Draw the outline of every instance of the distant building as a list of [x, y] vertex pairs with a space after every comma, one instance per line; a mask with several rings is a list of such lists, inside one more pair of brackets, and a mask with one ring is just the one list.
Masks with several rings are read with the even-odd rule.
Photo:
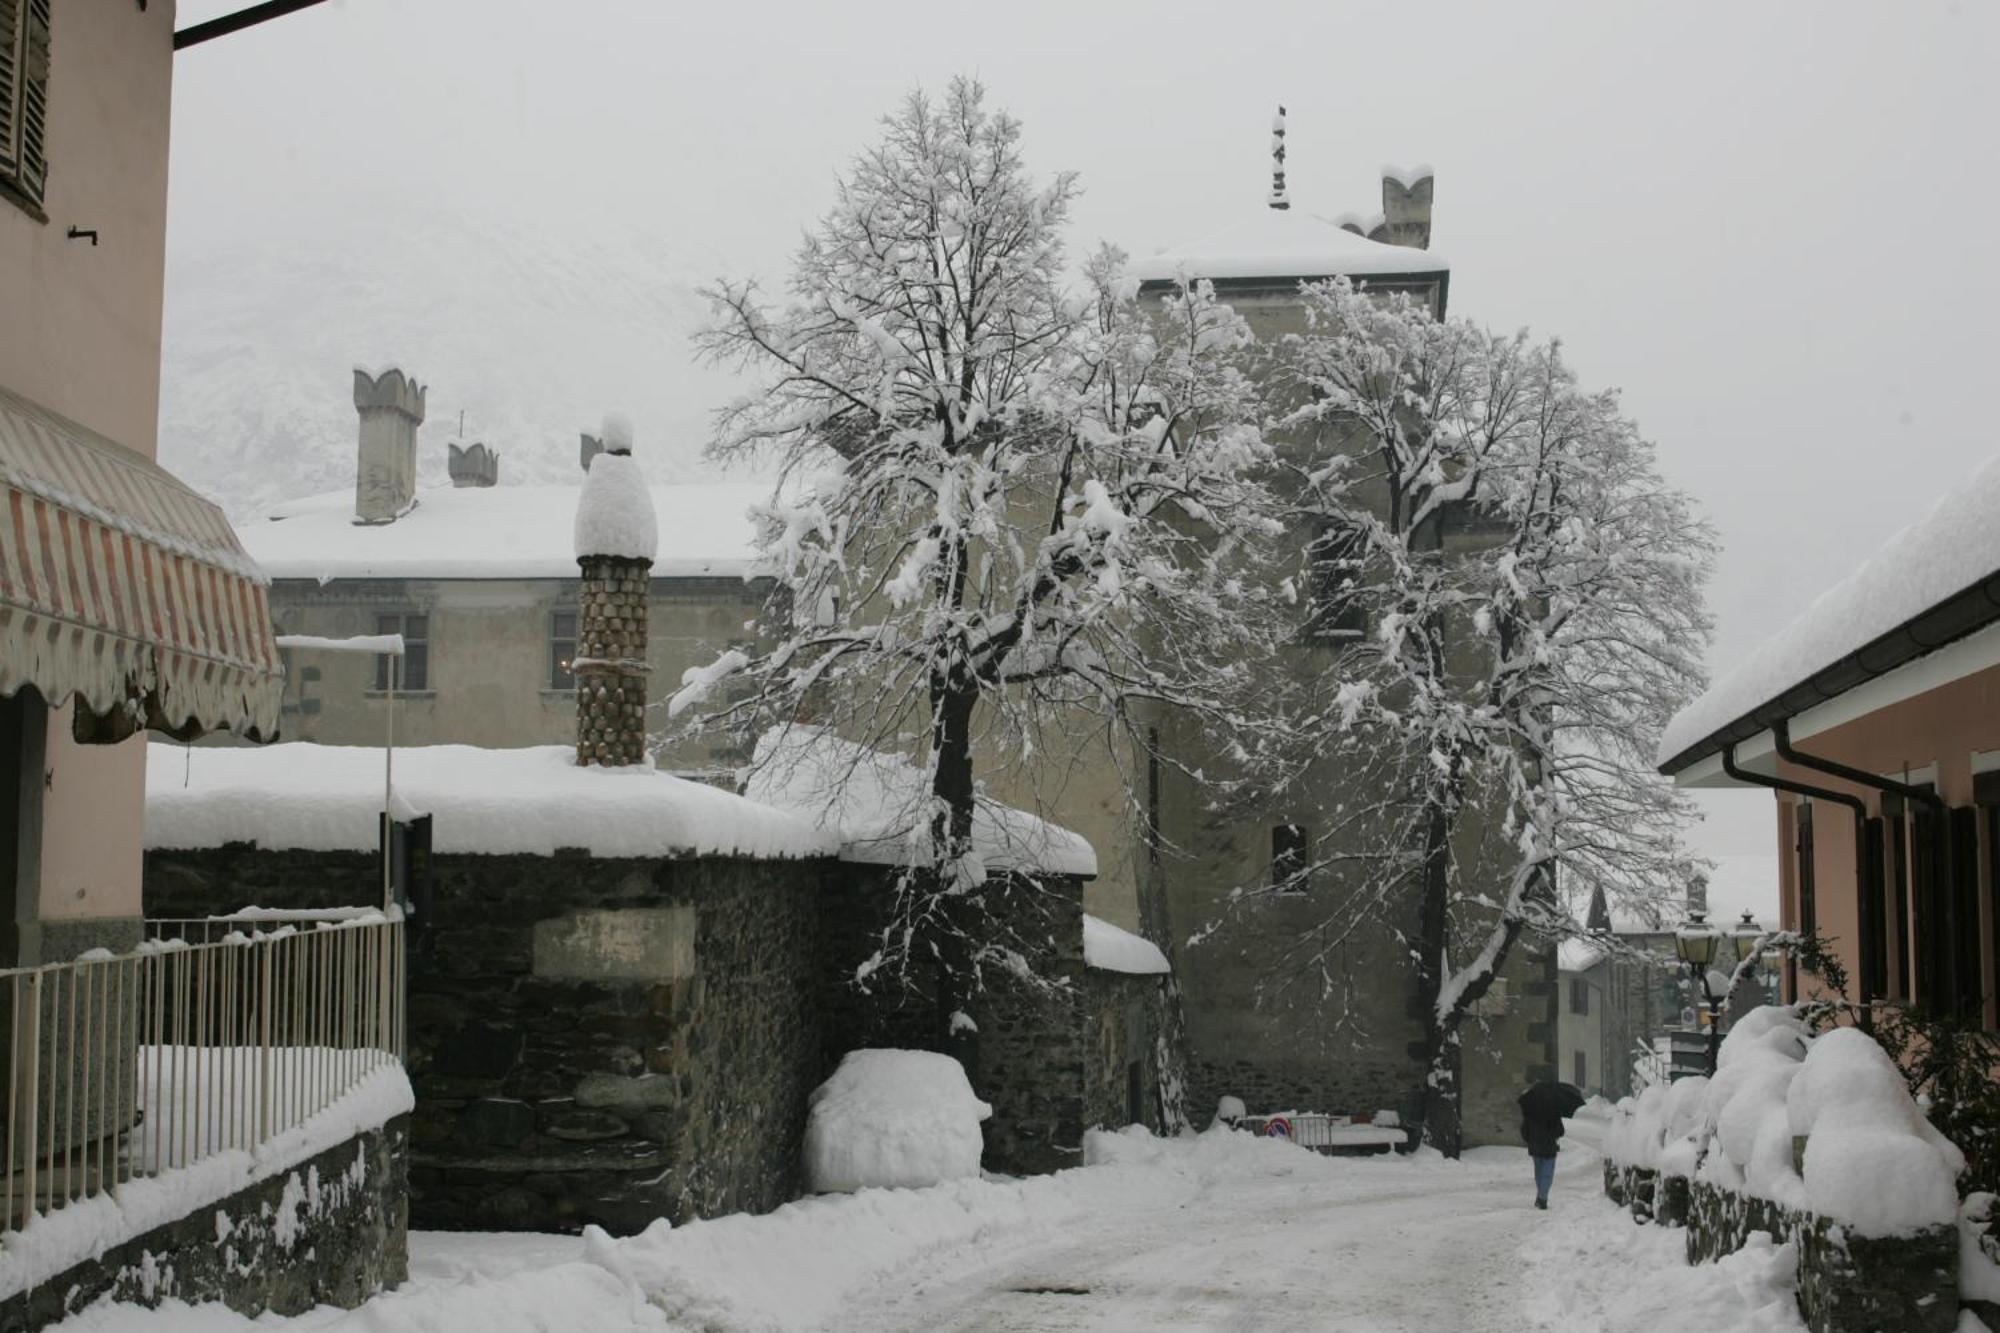
[[[571, 741], [575, 733], [579, 569], [571, 538], [580, 485], [498, 486], [500, 456], [481, 444], [450, 446], [451, 487], [416, 488], [417, 428], [425, 414], [423, 387], [393, 368], [379, 376], [354, 373], [359, 430], [355, 489], [286, 503], [244, 530], [245, 544], [271, 579], [271, 610], [281, 633], [337, 637], [400, 632], [407, 646], [394, 687], [398, 744], [462, 743], [504, 748]], [[751, 505], [770, 496], [767, 485], [655, 486], [660, 551], [651, 569], [650, 664], [656, 701], [678, 685], [682, 672], [754, 639], [774, 582], [746, 576], [755, 556]], [[281, 723], [285, 739], [375, 745], [385, 737], [391, 659], [303, 654], [289, 662]], [[664, 755], [665, 766], [692, 769], [739, 763], [747, 754], [726, 746]], [[585, 468], [602, 443], [585, 435], [580, 453]]]
[[[1823, 932], [1848, 971], [1850, 998], [1874, 1004], [1911, 1004], [2000, 1028], [2000, 885], [1993, 852], [2000, 844], [2000, 552], [2000, 464], [1989, 464], [1946, 495], [1930, 515], [1900, 533], [1672, 720], [1661, 747], [1661, 769], [1686, 788], [1761, 787], [1774, 791], [1778, 883], [1785, 926]], [[1820, 993], [1823, 980], [1794, 971], [1785, 978], [1788, 999]]]

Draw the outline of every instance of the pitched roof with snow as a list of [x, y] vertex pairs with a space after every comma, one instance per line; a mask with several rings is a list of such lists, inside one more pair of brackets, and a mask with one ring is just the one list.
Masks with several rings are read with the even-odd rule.
[[[832, 855], [840, 840], [795, 815], [649, 768], [577, 767], [570, 746], [548, 746], [500, 750], [447, 745], [398, 749], [394, 755], [396, 816], [435, 815], [433, 848], [439, 853], [550, 854], [560, 848], [579, 848], [606, 857], [729, 856], [780, 858]], [[379, 847], [378, 822], [384, 794], [384, 751], [373, 747], [289, 743], [255, 748], [186, 747], [157, 743], [149, 747], [144, 837], [147, 849], [191, 849], [251, 841], [266, 849], [373, 851]]]
[[1252, 217], [1200, 241], [1132, 261], [1127, 272], [1142, 282], [1171, 281], [1184, 272], [1190, 277], [1220, 281], [1317, 279], [1343, 275], [1360, 277], [1435, 276], [1449, 272], [1449, 262], [1437, 253], [1374, 241], [1344, 229], [1334, 221], [1295, 208], [1282, 210], [1262, 208]]
[[[929, 789], [925, 771], [903, 756], [883, 753], [838, 737], [823, 728], [794, 723], [767, 733], [758, 742], [745, 792], [751, 799], [793, 812], [837, 833], [842, 859], [858, 863], [892, 865], [921, 863], [929, 847]], [[975, 850], [988, 868], [1088, 877], [1097, 875], [1097, 859], [1091, 844], [1080, 835], [1021, 810], [979, 796], [973, 830]]]
[[1752, 714], [1773, 710], [1782, 717], [1793, 711], [1779, 707], [1782, 697], [1858, 653], [1866, 660], [1816, 692], [1810, 703], [1819, 702], [1992, 621], [2000, 610], [1990, 599], [1944, 628], [1936, 638], [1862, 651], [1938, 606], [1987, 582], [2000, 572], [2000, 459], [1984, 465], [1970, 480], [1948, 492], [1926, 517], [1892, 537], [1853, 574], [1818, 597], [1797, 618], [1742, 659], [1699, 698], [1676, 714], [1662, 734], [1657, 760], [1675, 770], [1720, 748], [1718, 733], [1747, 727]]
[[[391, 524], [365, 525], [354, 523], [352, 490], [326, 493], [276, 507], [267, 520], [240, 525], [242, 543], [273, 579], [402, 578], [475, 579], [579, 577], [574, 541], [581, 487], [573, 484], [422, 489], [415, 508]], [[658, 532], [652, 570], [654, 577], [745, 576], [757, 567], [756, 528], [748, 509], [771, 498], [769, 485], [761, 483], [715, 483], [649, 487]]]

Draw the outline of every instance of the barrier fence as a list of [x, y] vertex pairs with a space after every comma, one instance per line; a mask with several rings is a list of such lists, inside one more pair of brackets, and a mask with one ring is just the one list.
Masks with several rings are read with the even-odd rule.
[[172, 1171], [224, 1150], [254, 1151], [323, 1110], [405, 1051], [403, 923], [372, 910], [326, 913], [256, 913], [195, 921], [148, 921], [146, 942], [129, 955], [97, 951], [68, 963], [0, 970], [0, 997], [11, 1039], [7, 1078], [5, 1229], [18, 1230], [33, 1217], [110, 1191], [129, 1179]]

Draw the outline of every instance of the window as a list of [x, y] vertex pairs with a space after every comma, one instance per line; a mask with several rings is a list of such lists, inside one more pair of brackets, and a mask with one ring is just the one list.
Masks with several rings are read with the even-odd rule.
[[[405, 692], [420, 692], [429, 690], [428, 671], [428, 616], [420, 614], [384, 614], [377, 617], [377, 634], [401, 634], [404, 638], [405, 652], [395, 679], [395, 689]], [[390, 670], [393, 659], [386, 655], [377, 656], [375, 688], [378, 692], [390, 689]]]
[[1587, 1016], [1590, 1011], [1590, 1002], [1589, 986], [1586, 979], [1579, 977], [1572, 977], [1570, 983], [1570, 1008], [1572, 1015]]
[[578, 614], [575, 610], [552, 612], [550, 624], [549, 689], [569, 692], [576, 687], [572, 666], [576, 651]]
[[1308, 548], [1308, 609], [1304, 637], [1311, 642], [1336, 642], [1360, 637], [1366, 629], [1366, 617], [1357, 597], [1363, 560], [1364, 534], [1355, 527], [1330, 525], [1322, 529]]
[[37, 206], [43, 199], [47, 176], [46, 131], [52, 0], [0, 0], [0, 188]]
[[1573, 1054], [1573, 1084], [1580, 1089], [1587, 1087], [1587, 1058], [1585, 1052], [1576, 1050]]
[[1271, 833], [1271, 887], [1279, 893], [1304, 893], [1308, 885], [1308, 838], [1304, 827], [1294, 824], [1282, 824], [1273, 827]]

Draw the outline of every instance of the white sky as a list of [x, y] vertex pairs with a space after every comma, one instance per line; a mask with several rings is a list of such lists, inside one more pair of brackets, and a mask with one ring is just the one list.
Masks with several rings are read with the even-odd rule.
[[[1074, 243], [1113, 238], [1137, 254], [1206, 234], [1262, 204], [1272, 106], [1288, 104], [1290, 189], [1297, 205], [1328, 213], [1379, 208], [1378, 165], [1426, 161], [1438, 169], [1434, 247], [1453, 261], [1453, 312], [1560, 336], [1589, 384], [1621, 386], [1673, 479], [1699, 496], [1726, 541], [1714, 590], [1719, 665], [1776, 628], [1991, 453], [1989, 313], [2000, 296], [1999, 184], [2000, 6], [1977, 0], [1495, 3], [1322, 0], [1292, 5], [1121, 3], [671, 5], [650, 0], [336, 0], [182, 54], [177, 62], [170, 246], [178, 258], [223, 253], [245, 233], [319, 235], [354, 213], [509, 213], [579, 237], [639, 224], [698, 274], [781, 276], [800, 231], [827, 205], [835, 172], [907, 88], [974, 71], [1024, 121], [1034, 169], [1083, 173]], [[1772, 851], [1765, 796], [1714, 797], [1703, 841], [1714, 852]], [[186, 0], [182, 26], [249, 0]]]

